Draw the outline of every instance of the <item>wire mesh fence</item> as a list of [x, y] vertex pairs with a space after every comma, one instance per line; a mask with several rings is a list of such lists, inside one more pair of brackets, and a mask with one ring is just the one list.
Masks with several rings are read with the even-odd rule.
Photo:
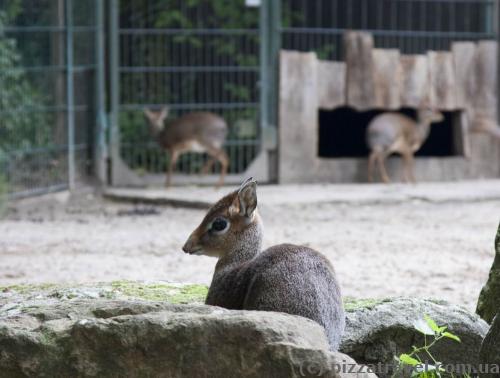
[[[343, 35], [346, 30], [363, 30], [373, 33], [377, 48], [398, 48], [404, 53], [422, 53], [428, 50], [448, 50], [452, 41], [497, 38], [498, 0], [290, 0], [262, 1], [261, 7], [247, 7], [244, 1], [158, 0], [0, 0], [0, 174], [8, 184], [9, 192], [16, 195], [30, 194], [67, 187], [89, 171], [92, 162], [97, 112], [106, 124], [104, 112], [114, 105], [104, 104], [104, 97], [118, 98], [117, 120], [120, 136], [119, 153], [128, 166], [138, 172], [160, 173], [166, 169], [169, 157], [156, 144], [149, 132], [143, 113], [143, 108], [158, 109], [168, 104], [172, 117], [199, 110], [214, 112], [225, 118], [229, 126], [226, 150], [230, 158], [230, 173], [242, 173], [257, 155], [262, 145], [262, 121], [276, 106], [274, 87], [278, 67], [276, 57], [278, 48], [316, 52], [321, 59], [343, 60]], [[188, 153], [179, 160], [177, 172], [197, 173], [208, 157], [204, 155]], [[110, 19], [113, 4], [118, 17], [115, 25]], [[105, 26], [107, 44], [98, 44], [97, 38], [102, 37]], [[117, 34], [116, 44], [109, 38], [113, 31]], [[114, 48], [119, 52], [115, 63], [112, 57]], [[118, 73], [117, 84], [113, 84], [112, 73]], [[267, 24], [269, 34], [262, 33], [262, 26]], [[274, 13], [276, 18], [263, 11], [264, 7]], [[103, 15], [103, 4], [109, 6]]]
[[10, 193], [17, 196], [39, 193], [68, 187], [75, 177], [86, 173], [88, 166], [93, 105], [92, 101], [94, 62], [93, 56], [94, 36], [96, 28], [94, 14], [96, 0], [80, 0], [76, 2], [65, 0], [0, 0], [0, 174], [4, 176]]
[[343, 60], [343, 34], [348, 30], [361, 30], [369, 32], [374, 36], [375, 46], [382, 48], [399, 48], [403, 54], [412, 54], [423, 53], [428, 50], [449, 50], [451, 42], [458, 40], [462, 41], [469, 40], [492, 39], [496, 38], [496, 25], [498, 21], [497, 0], [381, 0], [377, 1], [365, 0], [317, 0], [312, 2], [305, 0], [282, 0], [282, 24], [280, 28], [282, 35], [282, 47], [286, 49], [306, 51], [316, 51], [320, 59]]
[[[229, 173], [242, 173], [257, 154], [259, 145], [259, 42], [258, 37], [259, 9], [246, 7], [243, 1], [230, 2], [216, 1], [211, 2], [174, 0], [168, 1], [144, 1], [120, 0], [119, 63], [120, 106], [119, 119], [121, 155], [127, 164], [137, 171], [164, 172], [168, 163], [168, 155], [156, 145], [149, 133], [143, 113], [144, 108], [158, 109], [167, 104], [173, 117], [194, 111], [210, 111], [223, 117], [229, 125], [229, 133], [225, 147], [230, 159]], [[191, 173], [198, 172], [208, 156], [193, 153], [182, 155], [176, 168], [178, 172]]]

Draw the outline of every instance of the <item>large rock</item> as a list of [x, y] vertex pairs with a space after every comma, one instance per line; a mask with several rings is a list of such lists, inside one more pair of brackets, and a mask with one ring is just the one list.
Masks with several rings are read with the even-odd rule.
[[[419, 346], [423, 345], [423, 336], [414, 329], [414, 322], [420, 319], [426, 314], [436, 321], [439, 326], [446, 325], [451, 332], [459, 336], [463, 342], [458, 343], [448, 339], [442, 339], [435, 346], [433, 355], [440, 361], [447, 364], [478, 364], [480, 346], [488, 330], [488, 324], [476, 315], [472, 314], [460, 307], [443, 302], [420, 299], [398, 298], [386, 300], [362, 302], [359, 304], [346, 302], [346, 333], [341, 345], [340, 350], [355, 359], [358, 363], [367, 364], [394, 364], [394, 357], [412, 351], [412, 345]], [[379, 374], [381, 378], [391, 374]]]
[[[178, 285], [161, 282], [146, 283], [121, 281], [105, 284], [74, 287], [34, 286], [19, 286], [0, 289], [0, 372], [7, 376], [110, 376], [221, 377], [238, 375], [244, 377], [271, 376], [275, 377], [306, 376], [343, 377], [367, 377], [371, 375], [336, 374], [339, 369], [347, 370], [355, 362], [350, 357], [363, 364], [386, 364], [388, 369], [394, 367], [394, 356], [411, 351], [413, 345], [420, 345], [424, 339], [413, 329], [413, 323], [427, 313], [440, 325], [446, 325], [463, 340], [461, 344], [442, 339], [435, 350], [435, 356], [444, 363], [478, 363], [481, 343], [488, 330], [488, 325], [478, 317], [457, 306], [423, 299], [346, 300], [347, 326], [341, 349], [342, 354], [329, 352], [323, 331], [319, 325], [307, 319], [280, 313], [233, 311], [202, 305], [207, 289], [204, 285]], [[385, 378], [384, 370], [377, 375]]]
[[495, 249], [496, 253], [493, 264], [490, 270], [488, 281], [481, 291], [479, 298], [476, 312], [485, 320], [489, 323], [491, 323], [496, 314], [500, 311], [500, 226], [499, 224], [495, 240]]
[[498, 377], [500, 373], [500, 315], [497, 315], [495, 318], [489, 331], [483, 342], [480, 352], [481, 363], [482, 363], [484, 373], [490, 373], [482, 375], [482, 377]]
[[[342, 366], [346, 370], [356, 363], [348, 356], [328, 351], [328, 344], [321, 326], [307, 319], [280, 313], [245, 311], [232, 311], [200, 304], [171, 304], [157, 297], [161, 291], [169, 292], [178, 303], [189, 301], [197, 302], [201, 299], [200, 292], [207, 288], [190, 285], [188, 289], [182, 286], [168, 284], [117, 283], [109, 285], [89, 286], [77, 288], [32, 288], [26, 287], [4, 288], [0, 296], [0, 369], [3, 377], [73, 376], [78, 377], [144, 376], [165, 377], [271, 377], [375, 377], [370, 373], [342, 374]], [[131, 299], [132, 295], [153, 297], [153, 300]]]

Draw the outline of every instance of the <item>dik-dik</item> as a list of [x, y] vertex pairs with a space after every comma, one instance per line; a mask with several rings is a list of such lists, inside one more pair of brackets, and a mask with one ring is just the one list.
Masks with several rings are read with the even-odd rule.
[[170, 158], [167, 172], [166, 183], [167, 188], [171, 185], [171, 176], [176, 163], [181, 154], [185, 152], [206, 152], [210, 158], [202, 169], [202, 173], [207, 173], [217, 159], [221, 165], [221, 172], [218, 187], [223, 184], [229, 163], [229, 159], [223, 149], [223, 145], [227, 134], [227, 124], [221, 117], [215, 114], [207, 112], [194, 112], [186, 114], [170, 122], [166, 126], [164, 123], [168, 115], [169, 109], [165, 107], [158, 111], [152, 111], [148, 109], [144, 109], [144, 113], [149, 122], [152, 133], [160, 146], [169, 152]]
[[206, 304], [232, 309], [274, 311], [297, 315], [312, 319], [324, 327], [331, 349], [337, 350], [344, 330], [345, 318], [340, 290], [333, 267], [325, 257], [316, 251], [307, 247], [288, 244], [279, 244], [261, 252], [263, 225], [257, 209], [256, 181], [249, 179], [237, 190], [227, 195], [212, 206], [201, 223], [192, 233], [183, 247], [184, 252], [195, 255], [206, 255], [218, 258], [213, 277], [206, 300]]
[[391, 153], [397, 153], [402, 156], [404, 164], [404, 179], [408, 182], [415, 182], [415, 178], [413, 173], [414, 165], [414, 153], [418, 151], [429, 135], [431, 123], [437, 122], [441, 122], [444, 118], [441, 112], [428, 109], [418, 110], [418, 120], [416, 121], [400, 113], [384, 113], [377, 116], [369, 123], [367, 130], [367, 144], [371, 151], [368, 162], [368, 179], [371, 183], [373, 180], [375, 164], [377, 163], [382, 180], [387, 183], [390, 182], [385, 166], [385, 160]]

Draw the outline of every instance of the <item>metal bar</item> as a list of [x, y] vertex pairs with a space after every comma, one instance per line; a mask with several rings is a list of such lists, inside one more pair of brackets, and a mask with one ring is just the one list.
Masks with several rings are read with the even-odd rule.
[[119, 71], [125, 73], [181, 73], [204, 72], [220, 72], [224, 73], [227, 72], [259, 72], [259, 67], [255, 66], [186, 66], [120, 66]]
[[205, 28], [189, 29], [179, 29], [157, 28], [153, 29], [151, 28], [124, 28], [119, 30], [120, 35], [191, 35], [195, 34], [206, 35], [220, 35], [253, 34], [258, 35], [260, 29], [209, 29]]
[[281, 27], [282, 7], [281, 0], [270, 1], [271, 8], [270, 13], [271, 15], [269, 19], [270, 24], [269, 28], [270, 36], [270, 51], [269, 56], [270, 62], [269, 66], [270, 78], [269, 109], [268, 113], [269, 117], [269, 124], [273, 127], [275, 132], [277, 131], [278, 113], [278, 85], [279, 63], [279, 52], [281, 48]]
[[[30, 33], [51, 32], [55, 32], [66, 33], [66, 27], [46, 26], [7, 26], [2, 29], [5, 33]], [[95, 30], [95, 26], [73, 26], [73, 33], [92, 32]]]
[[[396, 30], [382, 30], [366, 29], [365, 31], [377, 36], [393, 36], [416, 37], [443, 38], [455, 36], [458, 38], [491, 38], [495, 37], [495, 33], [479, 32], [461, 32], [437, 31], [418, 31]], [[282, 31], [288, 33], [311, 34], [342, 34], [348, 29], [322, 28], [282, 28]]]
[[[243, 109], [251, 107], [257, 108], [259, 105], [259, 103], [251, 102], [234, 102], [230, 103], [192, 103], [172, 104], [168, 106], [172, 110], [192, 110], [215, 109]], [[121, 104], [121, 109], [129, 111], [134, 110], [143, 110], [145, 106], [154, 109], [161, 109], [165, 104], [159, 104], [145, 103], [143, 104]]]
[[497, 0], [393, 0], [391, 1], [400, 2], [416, 2], [437, 3], [476, 3], [474, 4], [480, 3], [485, 4], [489, 3], [493, 3]]
[[109, 117], [110, 121], [110, 150], [112, 167], [111, 168], [112, 173], [111, 180], [111, 184], [115, 183], [115, 175], [117, 171], [117, 165], [120, 158], [119, 129], [118, 120], [120, 108], [120, 97], [119, 93], [120, 89], [119, 52], [120, 35], [119, 28], [119, 0], [110, 0], [109, 5], [110, 25], [110, 29], [109, 33], [110, 37], [110, 54], [109, 58], [110, 62], [110, 113]]
[[75, 128], [74, 105], [74, 87], [73, 64], [73, 0], [66, 0], [66, 6], [65, 10], [66, 20], [66, 59], [67, 71], [66, 80], [67, 100], [68, 144], [68, 183], [70, 190], [74, 189], [75, 183], [75, 153], [74, 149], [75, 139]]
[[495, 26], [495, 22], [497, 22], [495, 15], [496, 15], [495, 10], [496, 12], [495, 5], [496, 4], [485, 4], [482, 8], [482, 9], [484, 13], [484, 23], [485, 31], [494, 33], [496, 31]]
[[69, 189], [68, 184], [64, 183], [65, 184], [60, 184], [48, 186], [48, 187], [33, 189], [26, 190], [18, 192], [8, 193], [8, 200], [18, 199], [47, 194], [65, 190]]
[[260, 43], [260, 50], [259, 54], [260, 66], [260, 71], [259, 86], [260, 92], [259, 96], [260, 110], [260, 123], [261, 131], [268, 127], [269, 120], [268, 98], [269, 84], [269, 69], [268, 62], [269, 58], [268, 54], [269, 32], [269, 24], [270, 10], [268, 1], [262, 1], [260, 7], [259, 27]]
[[[26, 113], [36, 113], [40, 112], [41, 113], [51, 112], [68, 111], [68, 106], [52, 106], [36, 107], [33, 106], [29, 107], [21, 107], [9, 109], [4, 110], [0, 111], [0, 114], [5, 114]], [[73, 109], [75, 112], [88, 110], [89, 106], [87, 105], [74, 105]]]
[[95, 65], [96, 69], [95, 80], [95, 127], [94, 152], [93, 156], [94, 162], [94, 173], [101, 184], [107, 183], [106, 172], [107, 151], [106, 144], [106, 126], [105, 103], [105, 62], [104, 51], [105, 47], [104, 38], [104, 3], [100, 0], [94, 0], [96, 29], [95, 36]]
[[[260, 141], [259, 140], [251, 139], [240, 140], [236, 139], [230, 139], [225, 142], [226, 147], [227, 146], [244, 146], [248, 145], [252, 146], [256, 146], [260, 145]], [[140, 143], [131, 143], [133, 142], [125, 143], [127, 142], [122, 143], [122, 146], [127, 148], [134, 147], [141, 147], [143, 146], [149, 148], [157, 148], [158, 146], [156, 142], [148, 141], [150, 142]]]
[[[498, 0], [494, 2], [492, 15], [491, 16], [493, 19], [492, 28], [493, 26], [493, 31], [496, 35], [497, 46], [498, 45], [500, 45], [500, 5]], [[497, 98], [497, 121], [500, 114], [500, 98]], [[500, 76], [500, 64], [497, 64], [497, 81]], [[497, 62], [500, 62], [500, 49], [497, 49]]]
[[[60, 65], [56, 66], [52, 65], [53, 66], [28, 66], [18, 67], [6, 68], [1, 71], [4, 72], [19, 72], [17, 71], [24, 72], [55, 72], [66, 71], [67, 67], [66, 65]], [[73, 66], [73, 73], [83, 72], [95, 69], [95, 65], [92, 64], [88, 65], [77, 65]]]
[[[6, 150], [5, 152], [10, 155], [21, 155], [40, 154], [58, 151], [66, 151], [69, 147], [66, 145], [51, 145], [53, 146], [35, 147], [31, 147], [22, 149]], [[80, 149], [87, 144], [79, 144], [75, 145], [75, 149]]]

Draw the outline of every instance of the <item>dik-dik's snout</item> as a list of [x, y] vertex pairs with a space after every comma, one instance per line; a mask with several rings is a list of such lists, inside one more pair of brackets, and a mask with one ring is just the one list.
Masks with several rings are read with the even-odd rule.
[[192, 234], [188, 239], [182, 248], [182, 249], [185, 253], [192, 254], [196, 254], [201, 252], [202, 250], [201, 246], [199, 246], [198, 241], [198, 237], [194, 234]]

